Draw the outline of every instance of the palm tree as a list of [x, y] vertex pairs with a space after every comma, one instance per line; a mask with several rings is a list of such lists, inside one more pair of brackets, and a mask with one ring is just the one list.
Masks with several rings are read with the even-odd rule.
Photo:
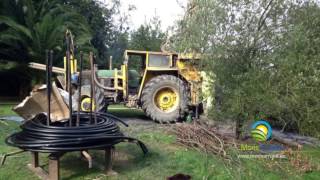
[[[24, 97], [29, 91], [33, 83], [40, 83], [43, 79], [43, 73], [35, 71], [30, 72], [26, 67], [27, 63], [32, 61], [41, 63], [45, 63], [45, 50], [50, 49], [54, 50], [54, 65], [61, 65], [63, 62], [62, 58], [65, 51], [64, 40], [64, 34], [68, 28], [73, 32], [73, 34], [79, 50], [94, 50], [90, 42], [92, 36], [91, 31], [84, 18], [69, 6], [65, 4], [61, 4], [61, 1], [51, 0], [50, 1], [46, 0], [0, 0], [0, 64], [8, 68], [8, 62], [13, 62], [9, 69], [2, 70], [0, 65], [0, 71], [4, 72], [9, 79], [1, 83], [6, 83], [13, 89], [19, 89], [19, 96]], [[10, 84], [15, 84], [18, 86], [10, 86]]]
[[0, 59], [3, 59], [11, 61], [16, 61], [20, 63], [26, 63], [31, 61], [44, 63], [45, 50], [50, 49], [54, 50], [56, 55], [55, 58], [59, 58], [58, 64], [62, 63], [62, 58], [64, 50], [64, 34], [67, 29], [71, 29], [75, 37], [78, 46], [83, 49], [93, 49], [90, 43], [91, 37], [91, 33], [86, 21], [82, 16], [66, 5], [60, 4], [56, 1], [38, 0], [18, 0], [14, 1], [10, 0], [3, 0], [0, 4]]

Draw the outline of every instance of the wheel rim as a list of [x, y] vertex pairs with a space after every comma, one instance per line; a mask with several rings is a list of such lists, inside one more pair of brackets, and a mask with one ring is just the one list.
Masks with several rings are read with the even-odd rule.
[[[91, 99], [90, 97], [86, 97], [82, 99], [81, 104], [81, 111], [89, 112], [90, 110]], [[93, 99], [92, 107], [92, 111], [96, 110], [95, 109], [95, 104]]]
[[173, 89], [169, 87], [163, 87], [156, 91], [155, 95], [154, 96], [154, 103], [158, 109], [162, 111], [163, 112], [168, 113], [174, 111], [178, 105], [179, 101], [179, 97], [177, 92]]

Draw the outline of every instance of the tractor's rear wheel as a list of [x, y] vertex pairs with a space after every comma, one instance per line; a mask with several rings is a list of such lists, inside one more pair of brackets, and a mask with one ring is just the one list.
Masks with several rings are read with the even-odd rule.
[[[95, 97], [93, 100], [92, 107], [92, 111], [96, 110], [98, 112], [106, 112], [106, 107], [107, 107], [105, 102], [104, 97], [103, 89], [102, 89], [97, 86], [95, 88]], [[91, 101], [92, 99], [90, 95], [91, 95], [91, 92], [90, 85], [83, 85], [81, 88], [81, 93], [80, 110], [83, 111], [88, 112], [90, 111]], [[74, 95], [74, 97], [78, 99], [78, 89]]]
[[145, 86], [142, 92], [141, 100], [142, 108], [145, 112], [147, 116], [148, 116], [155, 121], [161, 123], [170, 123], [175, 122], [180, 119], [184, 117], [188, 109], [188, 102], [189, 100], [187, 88], [184, 82], [180, 79], [175, 76], [169, 75], [162, 75], [154, 78], [149, 81]]

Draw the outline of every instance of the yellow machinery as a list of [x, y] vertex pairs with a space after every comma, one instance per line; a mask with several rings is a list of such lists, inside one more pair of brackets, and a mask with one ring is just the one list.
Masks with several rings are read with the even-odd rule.
[[[124, 53], [124, 59], [123, 63], [119, 69], [102, 69], [98, 70], [96, 65], [94, 69], [94, 80], [96, 85], [93, 106], [97, 111], [105, 111], [107, 105], [120, 103], [124, 104], [128, 107], [135, 108], [142, 108], [146, 114], [148, 116], [155, 121], [162, 123], [174, 122], [183, 119], [191, 112], [196, 112], [201, 101], [200, 97], [202, 78], [199, 70], [200, 60], [199, 55], [144, 51], [126, 50]], [[81, 104], [81, 110], [89, 112], [91, 99], [90, 94], [90, 89], [91, 75], [90, 71], [82, 71]], [[80, 73], [77, 72], [77, 60], [73, 58], [73, 54], [71, 54], [70, 62], [72, 74], [76, 76]], [[38, 69], [44, 69], [43, 65], [31, 62], [30, 67]], [[64, 75], [65, 69], [54, 67], [54, 72]], [[58, 76], [61, 86], [65, 89], [64, 85], [65, 80], [65, 76]], [[76, 83], [74, 83], [74, 88], [79, 88]], [[74, 99], [78, 97], [75, 90]]]
[[191, 110], [195, 110], [200, 103], [201, 81], [200, 73], [197, 69], [199, 65], [200, 59], [198, 55], [144, 51], [126, 50], [124, 54], [124, 60], [120, 69], [106, 70], [96, 70], [95, 76], [95, 80], [98, 87], [104, 90], [105, 98], [109, 104], [116, 103], [123, 103], [129, 107], [142, 108], [150, 118], [158, 122], [174, 122], [185, 117]]

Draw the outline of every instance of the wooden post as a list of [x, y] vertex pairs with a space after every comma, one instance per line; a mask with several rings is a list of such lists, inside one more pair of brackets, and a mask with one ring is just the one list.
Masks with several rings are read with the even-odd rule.
[[48, 176], [46, 172], [40, 167], [39, 160], [39, 153], [37, 152], [31, 152], [31, 162], [32, 163], [28, 164], [28, 168], [33, 172], [41, 179], [48, 179]]
[[112, 168], [112, 152], [111, 148], [106, 148], [105, 151], [105, 168], [107, 174]]
[[59, 180], [60, 175], [59, 168], [59, 163], [60, 155], [54, 154], [50, 154], [49, 157], [49, 166], [48, 171], [49, 169], [49, 176], [48, 174], [49, 180]]
[[113, 171], [112, 168], [112, 162], [114, 147], [108, 147], [110, 148], [106, 148], [105, 151], [105, 174], [109, 176], [113, 175], [117, 175], [117, 172]]
[[31, 152], [32, 158], [31, 162], [31, 166], [32, 168], [36, 168], [39, 167], [39, 156], [38, 152]]

